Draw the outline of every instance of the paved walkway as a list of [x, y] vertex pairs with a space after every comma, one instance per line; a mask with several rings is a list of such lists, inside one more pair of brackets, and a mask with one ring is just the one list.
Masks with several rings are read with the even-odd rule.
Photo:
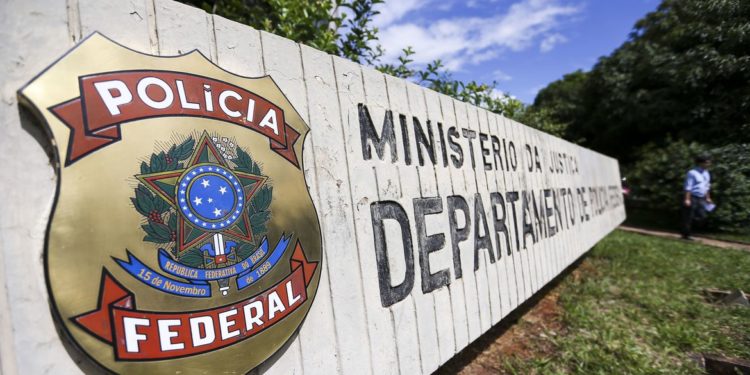
[[[696, 242], [703, 244], [722, 248], [735, 249], [750, 251], [750, 245], [734, 242], [724, 241], [702, 237], [693, 236]], [[666, 238], [680, 239], [680, 235], [676, 233], [644, 229], [621, 225], [619, 229], [630, 232]]]

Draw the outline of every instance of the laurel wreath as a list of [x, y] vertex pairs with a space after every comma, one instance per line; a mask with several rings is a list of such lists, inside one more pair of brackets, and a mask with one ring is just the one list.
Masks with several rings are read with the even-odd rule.
[[[179, 254], [175, 245], [177, 230], [177, 212], [166, 202], [152, 192], [141, 183], [135, 189], [135, 196], [131, 198], [134, 208], [145, 218], [145, 224], [140, 226], [146, 234], [143, 241], [164, 245], [172, 245], [171, 253], [178, 262], [193, 267], [204, 268], [204, 259], [203, 252], [197, 248], [191, 248]], [[253, 242], [238, 241], [237, 256], [241, 260], [250, 256], [256, 249], [259, 244], [259, 240], [268, 232], [267, 224], [271, 217], [270, 205], [272, 198], [272, 187], [267, 184], [256, 191], [250, 200], [250, 204], [247, 208], [253, 238]], [[143, 161], [140, 166], [141, 174], [165, 172], [184, 168], [184, 162], [194, 153], [195, 143], [194, 137], [190, 137], [178, 145], [174, 144], [166, 151], [152, 154], [148, 162]], [[237, 156], [229, 161], [236, 165], [235, 170], [247, 173], [261, 175], [261, 166], [246, 152], [236, 145], [235, 153]]]

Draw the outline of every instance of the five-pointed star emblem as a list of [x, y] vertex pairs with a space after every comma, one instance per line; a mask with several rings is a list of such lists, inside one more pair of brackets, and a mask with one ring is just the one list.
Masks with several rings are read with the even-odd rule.
[[[186, 170], [198, 164], [206, 164], [212, 171], [216, 165], [226, 169], [232, 169], [205, 131], [196, 144], [194, 151], [190, 158], [178, 169], [162, 172], [137, 175], [136, 178], [159, 197], [175, 208], [182, 203], [177, 201], [178, 181]], [[230, 226], [222, 227], [216, 224], [206, 225], [196, 225], [196, 220], [184, 217], [178, 209], [173, 212], [178, 216], [176, 241], [178, 251], [182, 252], [200, 243], [205, 240], [218, 230], [223, 234], [245, 241], [253, 241], [253, 235], [247, 211], [243, 205], [239, 219]], [[268, 177], [233, 169], [232, 173], [237, 176], [247, 202], [250, 202], [254, 194], [264, 185]], [[210, 188], [210, 180], [195, 181], [205, 188]], [[194, 206], [204, 204], [203, 198], [195, 197], [193, 201]], [[212, 212], [217, 217], [223, 214], [223, 210], [217, 209]], [[223, 194], [227, 193], [226, 187], [219, 187], [219, 193]], [[213, 203], [212, 199], [208, 198], [207, 203]], [[182, 190], [186, 187], [178, 187]]]

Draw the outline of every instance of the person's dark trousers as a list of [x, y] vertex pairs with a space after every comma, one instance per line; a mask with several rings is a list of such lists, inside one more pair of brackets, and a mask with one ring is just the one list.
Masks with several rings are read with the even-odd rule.
[[692, 232], [692, 227], [694, 222], [704, 220], [706, 216], [705, 207], [705, 197], [702, 197], [691, 195], [691, 206], [686, 206], [683, 202], [682, 209], [682, 220], [681, 233], [683, 237], [689, 237]]

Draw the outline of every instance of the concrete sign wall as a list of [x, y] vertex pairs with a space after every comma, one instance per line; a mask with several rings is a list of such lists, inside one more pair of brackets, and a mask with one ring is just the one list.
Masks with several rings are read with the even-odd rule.
[[43, 261], [46, 228], [55, 193], [55, 167], [50, 164], [48, 141], [31, 118], [19, 109], [16, 91], [81, 39], [96, 31], [134, 50], [156, 55], [178, 55], [197, 49], [222, 68], [247, 77], [270, 75], [311, 129], [304, 145], [303, 162], [305, 177], [319, 217], [323, 244], [322, 272], [316, 298], [296, 337], [253, 372], [268, 374], [314, 373], [429, 374], [513, 311], [625, 219], [617, 161], [500, 116], [349, 61], [168, 0], [101, 1], [97, 0], [8, 0], [1, 4], [0, 61], [3, 73], [0, 113], [0, 163], [4, 178], [0, 180], [3, 209], [0, 230], [0, 374], [77, 373], [93, 369], [58, 329], [50, 311]]

